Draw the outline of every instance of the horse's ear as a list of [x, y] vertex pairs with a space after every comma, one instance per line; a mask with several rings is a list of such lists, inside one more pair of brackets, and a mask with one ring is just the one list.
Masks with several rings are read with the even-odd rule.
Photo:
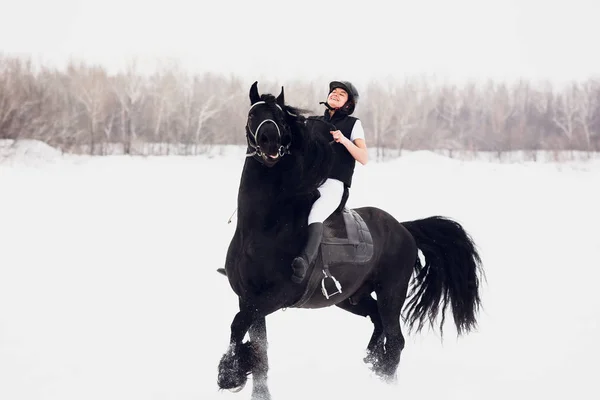
[[257, 86], [259, 82], [255, 81], [252, 86], [251, 86], [249, 95], [251, 104], [252, 105], [259, 101], [260, 101], [260, 97]]
[[276, 99], [277, 103], [278, 104], [283, 108], [285, 104], [284, 97], [284, 89], [282, 85], [281, 90], [281, 92], [280, 93]]

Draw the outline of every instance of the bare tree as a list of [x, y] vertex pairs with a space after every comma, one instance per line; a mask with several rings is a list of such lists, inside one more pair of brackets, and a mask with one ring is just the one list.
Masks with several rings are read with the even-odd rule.
[[488, 91], [493, 94], [488, 97], [489, 101], [487, 105], [488, 109], [490, 133], [493, 139], [493, 143], [496, 144], [495, 149], [500, 159], [502, 152], [513, 150], [513, 146], [511, 140], [509, 122], [516, 110], [513, 98], [508, 88], [505, 84], [495, 85], [490, 82]]
[[96, 154], [96, 141], [101, 140], [100, 138], [104, 130], [103, 126], [105, 117], [104, 113], [105, 111], [104, 103], [108, 86], [108, 80], [105, 70], [101, 68], [78, 66], [72, 64], [69, 68], [69, 74], [72, 80], [72, 91], [75, 97], [83, 108], [85, 121], [87, 128], [89, 140], [89, 150], [90, 154]]
[[13, 83], [15, 79], [20, 77], [15, 77], [11, 67], [11, 60], [0, 58], [0, 138], [10, 138], [10, 126], [18, 105], [15, 102], [15, 96], [13, 92], [14, 88]]
[[434, 133], [434, 142], [430, 144], [434, 148], [446, 149], [452, 158], [453, 152], [460, 149], [460, 138], [465, 135], [464, 125], [460, 124], [459, 118], [463, 107], [463, 99], [457, 86], [452, 85], [443, 87], [439, 89], [435, 108], [436, 115]]
[[[212, 83], [212, 79], [201, 79], [196, 76], [191, 78], [183, 74], [179, 82], [180, 104], [180, 111], [182, 115], [183, 130], [185, 137], [185, 142], [189, 144], [195, 144], [192, 147], [194, 155], [198, 150], [196, 145], [208, 144], [214, 141], [213, 135], [207, 128], [207, 122], [220, 113], [223, 107], [227, 104], [231, 97], [221, 92], [221, 87], [213, 87]], [[190, 152], [189, 147], [186, 151]]]
[[461, 141], [465, 150], [472, 151], [485, 148], [485, 132], [487, 111], [484, 96], [479, 87], [473, 83], [467, 83], [462, 92], [462, 106], [459, 112], [458, 123], [461, 127], [460, 131]]
[[374, 144], [376, 148], [376, 157], [379, 161], [385, 156], [383, 150], [385, 147], [385, 139], [388, 134], [392, 132], [396, 118], [396, 113], [399, 112], [394, 101], [394, 95], [395, 87], [385, 86], [375, 82], [371, 82], [368, 86], [366, 92], [365, 99], [359, 113], [357, 113], [364, 122], [364, 127], [374, 139]]
[[425, 97], [421, 87], [406, 80], [402, 87], [397, 88], [392, 99], [392, 107], [396, 113], [393, 119], [390, 120], [394, 122], [391, 129], [392, 133], [392, 139], [396, 148], [400, 155], [405, 147], [405, 143], [407, 139], [414, 131], [419, 124], [419, 117], [417, 111], [421, 105]]
[[574, 119], [581, 127], [584, 135], [585, 143], [585, 147], [587, 151], [592, 151], [592, 139], [598, 135], [597, 125], [600, 123], [600, 85], [598, 81], [590, 80], [590, 81], [583, 83], [579, 90], [575, 100], [575, 114]]
[[142, 78], [138, 71], [136, 61], [129, 64], [125, 74], [119, 75], [114, 81], [112, 88], [117, 97], [119, 106], [121, 139], [125, 154], [131, 154], [133, 144], [138, 135], [138, 116], [141, 111], [141, 103], [143, 99], [143, 91], [144, 87]]
[[554, 109], [553, 121], [560, 130], [560, 131], [566, 138], [569, 145], [573, 144], [573, 140], [577, 124], [578, 110], [578, 105], [575, 98], [576, 92], [576, 87], [573, 85], [558, 96], [557, 101], [558, 103]]

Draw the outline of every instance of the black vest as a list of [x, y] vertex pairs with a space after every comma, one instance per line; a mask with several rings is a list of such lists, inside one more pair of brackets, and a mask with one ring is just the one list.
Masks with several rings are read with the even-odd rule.
[[[357, 162], [343, 144], [334, 141], [331, 145], [334, 152], [334, 159], [332, 167], [328, 177], [340, 180], [348, 187], [351, 187], [352, 179], [356, 163]], [[344, 136], [350, 140], [352, 131], [357, 118], [348, 115], [340, 112], [336, 111], [331, 118], [327, 109], [322, 117], [319, 118], [334, 125], [337, 129], [341, 131]], [[333, 137], [329, 134], [332, 141]]]

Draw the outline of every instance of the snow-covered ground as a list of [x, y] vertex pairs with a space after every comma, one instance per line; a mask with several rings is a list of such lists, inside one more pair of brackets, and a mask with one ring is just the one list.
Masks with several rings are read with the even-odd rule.
[[[226, 280], [214, 271], [222, 265], [236, 222], [226, 223], [236, 206], [237, 187], [244, 158], [242, 149], [227, 149], [208, 156], [186, 157], [69, 156], [36, 142], [5, 146], [0, 166], [0, 400], [50, 400], [249, 399], [250, 385], [241, 393], [219, 392], [216, 384], [217, 364], [228, 344], [230, 323], [236, 311], [237, 301]], [[436, 333], [405, 334], [407, 341], [400, 365], [398, 385], [386, 386], [371, 376], [361, 357], [372, 330], [370, 321], [336, 309], [280, 311], [268, 317], [271, 392], [275, 400], [316, 399], [526, 399], [559, 398], [600, 399], [598, 383], [600, 351], [600, 239], [600, 161], [499, 163], [491, 161], [461, 161], [426, 152], [413, 152], [391, 161], [358, 165], [349, 206], [375, 205], [389, 211], [401, 221], [441, 214], [460, 221], [479, 245], [487, 278], [482, 289], [483, 306], [478, 331], [457, 340], [448, 324], [443, 343]]]

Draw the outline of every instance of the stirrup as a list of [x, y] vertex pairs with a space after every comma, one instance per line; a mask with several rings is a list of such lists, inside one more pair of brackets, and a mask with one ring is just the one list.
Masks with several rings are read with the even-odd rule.
[[[328, 299], [334, 295], [336, 294], [340, 294], [342, 293], [342, 289], [341, 285], [337, 279], [329, 273], [329, 272], [328, 268], [322, 270], [324, 276], [322, 279], [321, 284], [322, 292], [326, 299]], [[327, 292], [327, 290], [325, 286], [325, 282], [327, 278], [332, 279], [337, 289], [337, 291], [332, 293], [331, 294]]]

